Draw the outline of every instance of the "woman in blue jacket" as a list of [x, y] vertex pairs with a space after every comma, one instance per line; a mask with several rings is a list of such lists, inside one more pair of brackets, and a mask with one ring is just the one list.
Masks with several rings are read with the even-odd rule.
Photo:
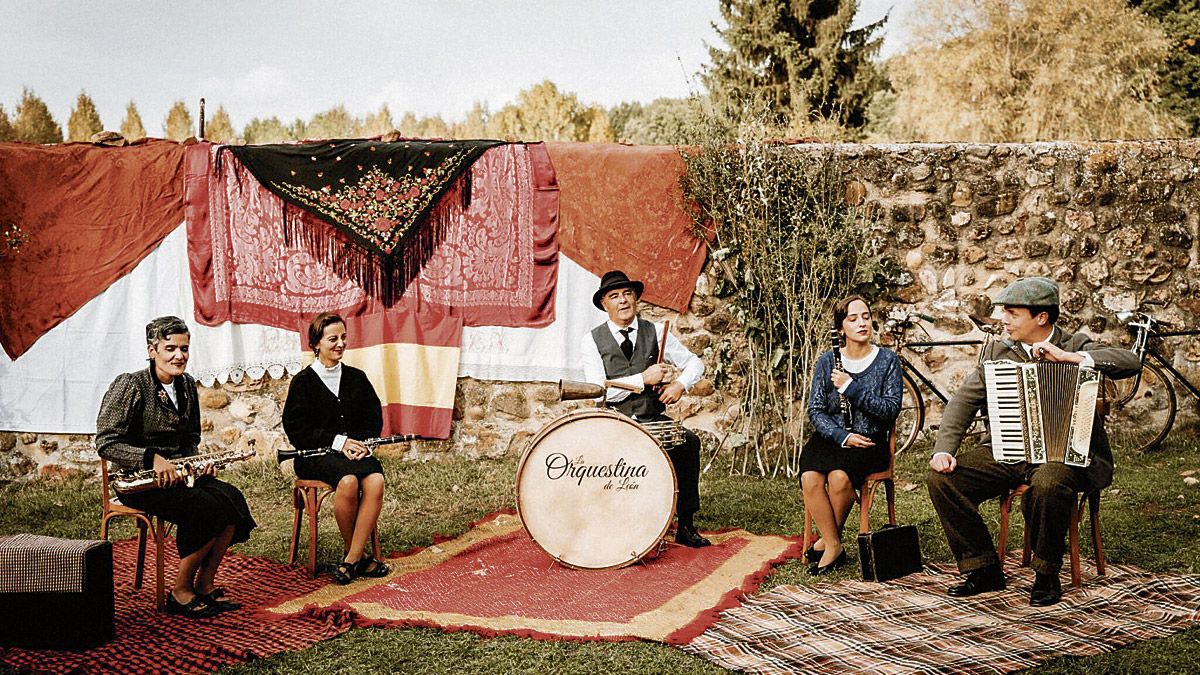
[[840, 331], [842, 348], [824, 353], [818, 358], [812, 379], [807, 412], [813, 427], [813, 434], [803, 448], [800, 463], [804, 505], [822, 536], [805, 554], [812, 574], [825, 574], [846, 564], [846, 554], [841, 541], [844, 524], [855, 500], [855, 488], [860, 487], [868, 474], [886, 469], [890, 460], [889, 438], [900, 410], [903, 386], [899, 359], [893, 351], [872, 344], [873, 330], [869, 306], [861, 296], [850, 296], [834, 305], [834, 326]]

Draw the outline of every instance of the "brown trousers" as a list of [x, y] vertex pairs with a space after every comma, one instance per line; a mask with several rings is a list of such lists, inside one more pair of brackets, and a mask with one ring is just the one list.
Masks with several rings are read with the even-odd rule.
[[1026, 463], [1002, 464], [992, 459], [990, 447], [976, 446], [958, 453], [956, 470], [948, 475], [930, 471], [928, 483], [929, 493], [961, 572], [966, 573], [1000, 562], [989, 530], [979, 511], [981, 502], [998, 497], [1024, 483], [1030, 485], [1029, 491], [1022, 497], [1025, 525], [1029, 532], [1035, 572], [1057, 574], [1061, 567], [1066, 545], [1065, 540], [1075, 501], [1075, 493], [1092, 490], [1087, 470], [1058, 463], [1035, 465]]

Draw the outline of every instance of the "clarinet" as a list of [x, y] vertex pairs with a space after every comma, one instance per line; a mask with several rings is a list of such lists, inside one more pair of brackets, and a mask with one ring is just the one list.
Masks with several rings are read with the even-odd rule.
[[[835, 369], [844, 371], [840, 350], [841, 343], [840, 330], [835, 326], [831, 331], [832, 349]], [[838, 391], [838, 398], [845, 428], [852, 432], [853, 418], [849, 400]]]
[[[306, 449], [277, 449], [277, 461], [282, 462], [286, 460], [304, 457], [312, 457], [333, 454], [340, 454], [342, 452], [327, 446], [318, 448]], [[421, 435], [399, 435], [377, 438], [372, 438], [361, 441], [371, 451], [368, 456], [373, 456], [375, 448], [383, 445], [411, 441], [421, 438]]]

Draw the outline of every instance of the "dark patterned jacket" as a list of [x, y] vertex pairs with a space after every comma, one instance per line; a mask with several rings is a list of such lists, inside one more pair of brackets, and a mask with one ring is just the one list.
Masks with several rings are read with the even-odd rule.
[[201, 437], [199, 405], [195, 380], [186, 373], [173, 380], [179, 410], [174, 406], [149, 367], [140, 371], [119, 375], [109, 387], [102, 401], [97, 420], [96, 442], [98, 454], [122, 470], [138, 470], [152, 468], [154, 453], [169, 458], [197, 455]]
[[[945, 407], [935, 442], [933, 452], [956, 453], [977, 411], [987, 414], [987, 394], [982, 365], [971, 371]], [[1102, 344], [1082, 333], [1068, 333], [1056, 326], [1049, 341], [1067, 352], [1086, 352], [1092, 357], [1096, 368], [1108, 378], [1121, 379], [1136, 375], [1141, 367], [1138, 357], [1131, 351]], [[1097, 490], [1111, 483], [1113, 471], [1113, 459], [1104, 426], [1104, 416], [1096, 414], [1091, 439], [1090, 465], [1086, 468], [1089, 483]], [[998, 340], [992, 343], [983, 360], [1005, 360], [1028, 362], [1029, 358], [1022, 346], [1008, 340]], [[990, 447], [990, 434], [980, 440], [981, 445]]]

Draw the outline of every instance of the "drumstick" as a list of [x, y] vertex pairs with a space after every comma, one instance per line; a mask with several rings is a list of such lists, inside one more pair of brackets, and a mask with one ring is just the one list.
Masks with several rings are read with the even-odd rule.
[[635, 385], [610, 380], [606, 380], [604, 384], [607, 387], [615, 388], [633, 392], [639, 392], [643, 389]]

